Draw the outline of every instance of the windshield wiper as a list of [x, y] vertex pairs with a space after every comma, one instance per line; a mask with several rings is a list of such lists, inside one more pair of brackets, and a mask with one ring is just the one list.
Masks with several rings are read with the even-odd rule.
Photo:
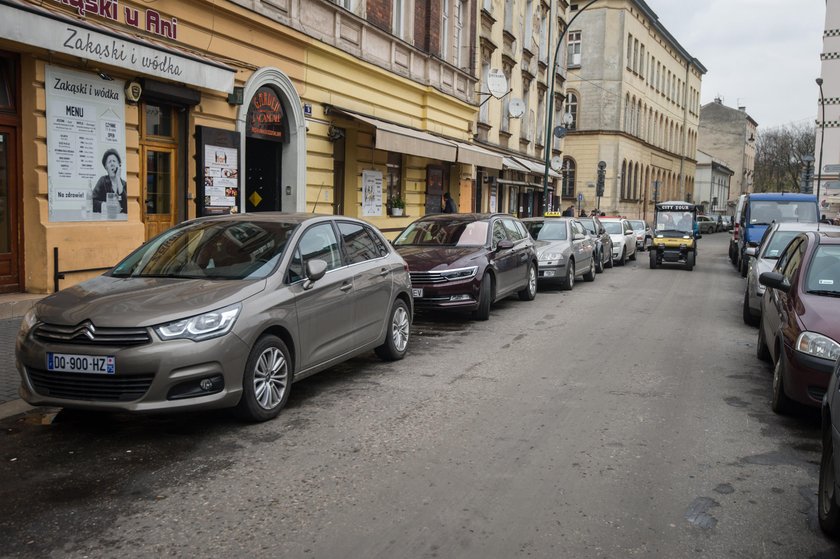
[[840, 291], [828, 290], [808, 290], [807, 293], [812, 294], [825, 296], [836, 297], [840, 297]]

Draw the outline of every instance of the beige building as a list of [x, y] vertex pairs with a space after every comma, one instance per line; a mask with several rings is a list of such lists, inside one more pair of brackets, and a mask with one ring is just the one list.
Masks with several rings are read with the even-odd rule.
[[[707, 69], [680, 45], [643, 0], [605, 0], [580, 13], [569, 30], [566, 112], [572, 115], [573, 129], [566, 138], [564, 149], [562, 194], [563, 204], [575, 202], [583, 194], [582, 209], [598, 208], [606, 213], [644, 219], [651, 217], [653, 200], [693, 200], [701, 80]], [[602, 198], [596, 197], [596, 178], [599, 160], [606, 163], [605, 190]], [[578, 4], [573, 2], [570, 13], [574, 14]]]
[[698, 148], [715, 158], [725, 161], [733, 173], [729, 196], [730, 214], [734, 211], [735, 202], [740, 194], [752, 192], [753, 188], [757, 130], [758, 124], [746, 113], [746, 107], [733, 108], [724, 105], [722, 99], [718, 98], [712, 102], [702, 106], [700, 113], [700, 124], [698, 140]]
[[[560, 49], [560, 61], [554, 65], [555, 52], [561, 30], [565, 28], [569, 7], [567, 0], [482, 0], [478, 36], [479, 44], [479, 65], [482, 101], [478, 115], [475, 137], [478, 144], [503, 156], [502, 168], [480, 168], [476, 180], [474, 209], [478, 211], [498, 211], [524, 217], [542, 214], [545, 207], [556, 207], [556, 188], [560, 175], [549, 167], [548, 179], [544, 181], [546, 145], [550, 140], [549, 157], [560, 154], [561, 140], [546, 135], [546, 116], [550, 106], [554, 106], [555, 124], [563, 103], [565, 83], [564, 51]], [[494, 81], [507, 85], [495, 95], [489, 94]], [[549, 103], [553, 85], [554, 104]], [[545, 195], [543, 186], [545, 181], [549, 192]]]

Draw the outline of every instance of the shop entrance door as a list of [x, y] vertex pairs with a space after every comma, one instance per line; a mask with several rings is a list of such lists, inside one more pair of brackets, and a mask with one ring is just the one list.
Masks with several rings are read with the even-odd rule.
[[18, 291], [20, 286], [19, 269], [19, 256], [17, 212], [18, 179], [16, 150], [17, 140], [17, 134], [14, 128], [0, 126], [0, 292], [7, 292]]
[[282, 143], [274, 141], [248, 137], [246, 143], [246, 167], [247, 171], [245, 184], [246, 192], [246, 212], [282, 211], [281, 188], [281, 157]]
[[176, 189], [176, 176], [174, 165], [176, 150], [172, 148], [161, 148], [145, 147], [144, 151], [142, 176], [146, 178], [143, 183], [143, 205], [144, 211], [143, 220], [146, 232], [146, 241], [173, 226], [175, 222], [175, 204], [174, 197]]

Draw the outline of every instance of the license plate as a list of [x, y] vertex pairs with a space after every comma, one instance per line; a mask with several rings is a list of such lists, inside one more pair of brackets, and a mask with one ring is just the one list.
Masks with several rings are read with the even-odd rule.
[[555, 271], [551, 270], [548, 270], [544, 271], [544, 276], [547, 277], [552, 277], [555, 275]]
[[423, 288], [412, 288], [412, 294], [414, 298], [422, 298], [423, 296]]
[[102, 374], [115, 374], [115, 356], [96, 356], [72, 354], [47, 353], [47, 370], [57, 372], [87, 373]]

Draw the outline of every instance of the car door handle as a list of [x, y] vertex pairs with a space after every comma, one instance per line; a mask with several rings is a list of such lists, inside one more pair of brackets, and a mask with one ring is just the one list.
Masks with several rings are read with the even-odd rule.
[[383, 277], [389, 274], [390, 273], [390, 269], [386, 268], [382, 268], [379, 274], [379, 276]]
[[526, 260], [528, 256], [527, 253], [523, 253], [521, 254], [520, 255], [520, 260], [522, 261]]
[[349, 291], [352, 287], [352, 283], [344, 283], [340, 288], [341, 291], [345, 292]]

